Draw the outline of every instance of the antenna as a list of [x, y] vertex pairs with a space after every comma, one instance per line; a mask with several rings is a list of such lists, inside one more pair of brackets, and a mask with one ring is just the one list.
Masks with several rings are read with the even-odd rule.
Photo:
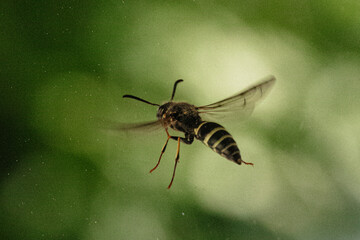
[[123, 98], [131, 98], [145, 103], [156, 106], [161, 106], [158, 104], [152, 103], [150, 102], [135, 96], [131, 95], [124, 95]]
[[179, 83], [185, 81], [182, 79], [180, 79], [176, 81], [174, 85], [172, 95], [170, 101], [171, 102], [173, 100], [175, 93], [178, 82]]

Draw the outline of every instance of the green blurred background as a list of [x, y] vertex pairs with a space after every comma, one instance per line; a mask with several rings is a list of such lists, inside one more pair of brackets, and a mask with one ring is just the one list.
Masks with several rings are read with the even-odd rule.
[[[2, 0], [0, 4], [0, 48], [1, 126], [0, 239], [215, 239], [360, 239], [360, 4], [358, 0], [334, 1], [285, 0], [269, 1], [113, 1], [72, 1], [18, 1]], [[175, 98], [199, 105], [208, 104], [229, 96], [269, 74], [277, 76], [276, 86], [250, 118], [242, 122], [235, 120], [221, 122], [236, 139], [245, 160], [255, 163], [255, 167], [239, 166], [224, 159], [197, 141], [190, 145], [181, 145], [181, 156], [174, 184], [171, 190], [166, 189], [171, 177], [177, 143], [171, 140], [159, 168], [151, 174], [147, 172], [155, 165], [166, 138], [165, 131], [137, 134], [107, 132], [95, 126], [98, 118], [121, 122], [141, 122], [155, 119], [156, 108], [130, 99], [122, 99], [122, 94], [132, 94], [160, 104], [169, 99], [174, 81], [183, 77]]]

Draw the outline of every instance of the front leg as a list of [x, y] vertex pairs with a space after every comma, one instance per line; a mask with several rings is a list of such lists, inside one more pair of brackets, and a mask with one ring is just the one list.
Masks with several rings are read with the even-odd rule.
[[187, 144], [191, 144], [194, 140], [194, 134], [185, 133], [185, 138], [181, 137], [171, 136], [170, 135], [167, 137], [173, 138], [171, 139], [177, 140], [178, 144], [177, 147], [177, 151], [175, 159], [175, 163], [173, 173], [170, 184], [169, 183], [168, 189], [170, 189], [173, 183], [175, 175], [177, 165], [179, 161], [180, 153], [180, 141], [181, 141]]

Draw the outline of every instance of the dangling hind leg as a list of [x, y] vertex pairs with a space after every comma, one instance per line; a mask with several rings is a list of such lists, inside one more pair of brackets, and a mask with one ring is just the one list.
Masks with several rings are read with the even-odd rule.
[[194, 136], [193, 135], [185, 134], [186, 138], [174, 136], [170, 136], [167, 129], [165, 129], [167, 135], [167, 139], [163, 147], [158, 161], [156, 165], [153, 169], [150, 170], [150, 174], [151, 173], [159, 166], [162, 156], [164, 153], [166, 149], [168, 142], [170, 138], [175, 140], [178, 141], [180, 141], [177, 139], [179, 139], [183, 142], [187, 144], [191, 144], [194, 140]]
[[168, 189], [170, 189], [172, 185], [175, 175], [177, 164], [179, 160], [180, 144], [180, 139], [182, 138], [178, 137], [177, 154], [176, 152], [175, 163], [173, 173], [171, 181], [168, 187]]
[[164, 153], [166, 149], [168, 142], [171, 137], [168, 132], [166, 128], [165, 130], [167, 134], [167, 139], [163, 147], [158, 161], [156, 165], [153, 169], [150, 170], [150, 174], [151, 173], [159, 166], [162, 156]]
[[171, 136], [170, 135], [165, 127], [165, 130], [167, 135], [167, 139], [163, 147], [158, 161], [156, 165], [153, 169], [150, 170], [150, 174], [151, 173], [159, 166], [162, 156], [164, 153], [166, 149], [168, 142], [170, 138], [176, 140], [177, 140], [178, 144], [177, 147], [177, 151], [175, 159], [175, 164], [171, 181], [168, 187], [168, 189], [170, 189], [174, 179], [177, 165], [179, 161], [180, 143], [180, 141], [185, 143], [187, 144], [191, 144], [194, 140], [194, 135], [189, 134], [185, 133], [185, 137]]

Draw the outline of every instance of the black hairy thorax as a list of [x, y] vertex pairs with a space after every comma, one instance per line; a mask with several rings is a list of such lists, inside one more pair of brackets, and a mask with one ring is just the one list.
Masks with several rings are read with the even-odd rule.
[[175, 130], [180, 131], [186, 133], [193, 133], [195, 128], [202, 122], [201, 118], [195, 106], [184, 102], [167, 102], [159, 107], [157, 114], [157, 117], [162, 123], [165, 127], [169, 127]]

